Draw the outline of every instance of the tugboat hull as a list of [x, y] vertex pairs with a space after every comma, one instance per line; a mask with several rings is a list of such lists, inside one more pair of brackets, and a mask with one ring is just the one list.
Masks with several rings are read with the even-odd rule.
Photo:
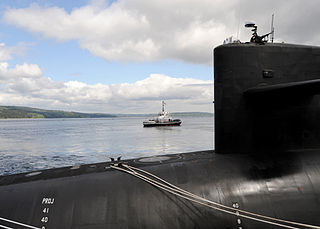
[[181, 126], [179, 125], [183, 122], [179, 121], [175, 121], [177, 122], [169, 122], [159, 123], [155, 123], [149, 122], [151, 123], [145, 122], [143, 124], [144, 127], [148, 127], [163, 126]]

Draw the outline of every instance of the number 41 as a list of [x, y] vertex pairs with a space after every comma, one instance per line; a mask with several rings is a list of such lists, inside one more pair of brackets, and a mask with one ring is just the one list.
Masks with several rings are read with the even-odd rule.
[[43, 211], [43, 213], [49, 213], [49, 208], [44, 208]]

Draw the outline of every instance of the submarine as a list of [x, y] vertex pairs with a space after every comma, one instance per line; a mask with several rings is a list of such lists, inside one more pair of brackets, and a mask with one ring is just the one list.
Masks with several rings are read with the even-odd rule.
[[0, 228], [11, 229], [20, 229], [25, 228], [44, 229], [167, 228], [216, 228], [235, 229], [272, 228], [320, 228], [320, 48], [315, 46], [268, 42], [258, 41], [223, 44], [214, 49], [214, 94], [215, 150], [146, 157], [127, 160], [116, 159], [106, 162], [37, 171], [0, 177]]

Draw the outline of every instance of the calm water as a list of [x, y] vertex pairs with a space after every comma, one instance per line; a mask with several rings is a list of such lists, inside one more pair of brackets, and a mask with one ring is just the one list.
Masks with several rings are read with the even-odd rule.
[[146, 118], [140, 117], [126, 118], [82, 119], [42, 119], [0, 120], [0, 175], [31, 171], [48, 168], [68, 166], [72, 165], [106, 161], [111, 157], [116, 157], [120, 155], [125, 159], [138, 157], [213, 149], [213, 117], [182, 117], [183, 122], [181, 127], [162, 127], [142, 128], [142, 121]]

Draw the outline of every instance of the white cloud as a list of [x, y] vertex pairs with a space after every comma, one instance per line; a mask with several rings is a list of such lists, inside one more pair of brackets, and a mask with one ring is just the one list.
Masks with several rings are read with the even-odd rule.
[[[59, 41], [76, 40], [82, 48], [87, 49], [93, 54], [109, 60], [124, 61], [152, 61], [167, 58], [206, 64], [211, 62], [211, 50], [214, 45], [223, 40], [229, 29], [221, 19], [214, 18], [215, 13], [221, 14], [220, 10], [215, 9], [215, 5], [223, 1], [204, 1], [200, 4], [196, 1], [160, 1], [120, 0], [107, 7], [102, 4], [91, 4], [73, 10], [69, 13], [63, 9], [55, 7], [44, 8], [34, 4], [28, 8], [7, 10], [4, 15], [4, 19], [7, 23], [16, 25], [33, 33], [41, 33], [44, 37], [55, 39]], [[207, 14], [202, 16], [203, 11]], [[230, 12], [231, 17], [234, 12]]]
[[11, 50], [6, 47], [4, 43], [0, 43], [0, 61], [4, 60], [8, 60], [12, 58], [11, 55]]
[[[127, 83], [107, 85], [101, 84], [90, 85], [79, 81], [56, 82], [44, 76], [42, 70], [38, 65], [26, 63], [12, 67], [6, 62], [2, 61], [0, 64], [0, 105], [19, 105], [43, 108], [68, 110], [88, 112], [123, 113], [150, 113], [158, 111], [159, 107], [159, 101], [166, 99], [174, 111], [205, 111], [212, 112], [212, 81], [206, 81], [188, 78], [175, 78], [160, 74], [153, 74], [143, 80], [131, 84]], [[11, 52], [8, 52], [9, 57]]]
[[176, 59], [194, 63], [211, 64], [212, 48], [222, 43], [225, 37], [232, 35], [236, 36], [239, 32], [242, 40], [248, 40], [250, 36], [250, 31], [243, 28], [244, 21], [253, 20], [259, 25], [261, 33], [269, 32], [271, 15], [275, 13], [276, 38], [287, 42], [317, 44], [320, 32], [314, 29], [319, 21], [318, 9], [320, 5], [319, 0], [309, 0], [308, 4], [299, 0], [292, 0], [289, 5], [286, 1], [268, 0], [255, 1], [249, 0], [233, 0], [229, 1], [215, 0], [119, 0], [108, 6], [104, 1], [90, 1], [88, 5], [74, 9], [69, 13], [62, 8], [54, 7], [42, 7], [34, 3], [27, 8], [17, 9], [10, 9], [5, 12], [3, 19], [8, 23], [58, 41], [76, 40], [82, 48], [89, 50], [93, 55], [100, 56], [107, 60], [124, 61], [152, 61], [162, 59]]
[[25, 52], [27, 48], [28, 45], [23, 43], [20, 43], [15, 46], [6, 46], [6, 44], [4, 43], [0, 43], [0, 61], [4, 61], [11, 60], [13, 57], [13, 55], [17, 55], [22, 56]]

